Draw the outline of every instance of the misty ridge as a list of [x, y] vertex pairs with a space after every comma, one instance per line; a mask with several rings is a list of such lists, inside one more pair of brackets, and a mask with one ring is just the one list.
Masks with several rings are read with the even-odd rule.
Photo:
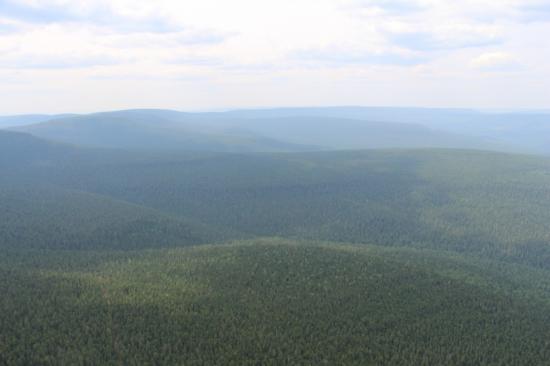
[[550, 112], [485, 112], [463, 109], [401, 108], [377, 107], [320, 107], [316, 108], [291, 108], [244, 110], [221, 112], [188, 113], [165, 110], [131, 110], [96, 113], [84, 115], [24, 115], [9, 117], [0, 117], [0, 128], [23, 132], [49, 140], [90, 147], [149, 150], [240, 152], [286, 152], [355, 149], [400, 148], [460, 148], [538, 154], [550, 154]]

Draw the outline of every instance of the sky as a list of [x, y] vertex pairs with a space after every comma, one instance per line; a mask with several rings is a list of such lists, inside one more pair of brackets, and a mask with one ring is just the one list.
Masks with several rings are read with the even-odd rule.
[[0, 0], [0, 114], [83, 112], [133, 108], [165, 108], [190, 111], [256, 107], [353, 105], [486, 108], [495, 109], [550, 109], [550, 0], [178, 0]]

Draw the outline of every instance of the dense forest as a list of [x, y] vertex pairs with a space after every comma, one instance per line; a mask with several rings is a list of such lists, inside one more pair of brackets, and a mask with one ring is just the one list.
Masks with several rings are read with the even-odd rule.
[[173, 246], [269, 236], [439, 249], [550, 268], [550, 210], [550, 160], [532, 156], [460, 150], [377, 150], [281, 154], [146, 153], [85, 149], [45, 142], [22, 134], [16, 134], [22, 141], [14, 146], [2, 145], [0, 196], [6, 209], [1, 212], [2, 246], [67, 249], [98, 246], [122, 248]]
[[44, 140], [22, 133], [0, 131], [0, 365], [180, 365], [358, 364], [363, 365], [546, 365], [550, 357], [550, 162], [549, 158], [471, 150], [436, 149], [336, 151], [287, 153], [249, 153], [133, 151], [84, 148]]
[[250, 365], [265, 364], [482, 365], [543, 365], [550, 357], [548, 332], [550, 301], [550, 275], [527, 268], [482, 261], [466, 262], [459, 256], [440, 256], [427, 251], [390, 250], [372, 246], [343, 246], [326, 243], [319, 244], [260, 239], [238, 244], [140, 252], [57, 252], [31, 251], [2, 253], [2, 281], [0, 350], [5, 364], [53, 365], [118, 364]]

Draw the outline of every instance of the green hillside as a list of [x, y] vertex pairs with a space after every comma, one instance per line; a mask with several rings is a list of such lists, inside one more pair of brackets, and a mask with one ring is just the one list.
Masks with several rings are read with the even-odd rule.
[[534, 157], [456, 150], [426, 150], [422, 151], [375, 151], [278, 155], [223, 155], [180, 157], [165, 160], [152, 158], [117, 163], [70, 166], [33, 170], [38, 176], [54, 185], [102, 195], [148, 207], [177, 216], [189, 217], [225, 232], [239, 233], [236, 238], [260, 236], [280, 236], [397, 246], [408, 246], [450, 250], [491, 258], [527, 263], [548, 268], [550, 261], [550, 213], [547, 209], [550, 204], [550, 165], [548, 160]]
[[[82, 149], [54, 144], [55, 149], [39, 148], [44, 141], [28, 138], [8, 159], [0, 160], [4, 173], [0, 189], [21, 192], [18, 187], [51, 187], [64, 192], [77, 192], [95, 197], [152, 209], [157, 214], [200, 224], [209, 235], [198, 235], [218, 242], [260, 236], [271, 236], [438, 249], [550, 268], [550, 191], [550, 161], [544, 158], [465, 150], [390, 150], [278, 154], [225, 154], [203, 153], [181, 154], [143, 154], [101, 150]], [[102, 211], [89, 204], [80, 211], [74, 199], [55, 199], [61, 210], [66, 203], [76, 218], [81, 214], [85, 223], [89, 217], [103, 217]], [[31, 214], [18, 212], [23, 206], [14, 205], [13, 211], [3, 213], [19, 219], [17, 226], [27, 228], [29, 237], [41, 237]], [[58, 219], [63, 216], [49, 215], [42, 218], [46, 226], [65, 227], [69, 221]], [[141, 242], [152, 247], [172, 240], [150, 240], [153, 230]], [[82, 236], [76, 235], [71, 241], [75, 247], [87, 247], [77, 242], [88, 235], [84, 224]], [[135, 233], [126, 241], [128, 248], [134, 248]], [[78, 232], [78, 226], [71, 225], [69, 232]]]
[[333, 364], [368, 365], [543, 365], [550, 357], [550, 227], [550, 159], [470, 150], [375, 150], [331, 152], [240, 154], [205, 152], [143, 152], [85, 148], [47, 141], [21, 133], [0, 131], [0, 365], [181, 365]]
[[[491, 262], [474, 262], [430, 252], [392, 250], [371, 246], [354, 247], [331, 244], [309, 244], [270, 239], [229, 245], [158, 251], [116, 253], [94, 252], [7, 252], [1, 256], [0, 289], [4, 295], [0, 299], [0, 352], [5, 364], [74, 365], [95, 364], [273, 365], [277, 364], [418, 365], [544, 365], [550, 357], [548, 331], [550, 308], [550, 274]], [[522, 285], [522, 292], [513, 290]]]
[[18, 187], [0, 188], [0, 201], [2, 205], [0, 212], [0, 247], [15, 249], [80, 249], [87, 250], [110, 249], [130, 249], [183, 246], [210, 242], [220, 238], [220, 234], [213, 228], [183, 217], [174, 217], [159, 211], [95, 194], [37, 185]]
[[52, 161], [56, 164], [60, 164], [65, 159], [79, 154], [82, 150], [61, 144], [43, 140], [24, 133], [0, 130], [0, 166], [3, 168], [10, 168], [17, 167], [21, 164], [36, 163], [47, 161]]

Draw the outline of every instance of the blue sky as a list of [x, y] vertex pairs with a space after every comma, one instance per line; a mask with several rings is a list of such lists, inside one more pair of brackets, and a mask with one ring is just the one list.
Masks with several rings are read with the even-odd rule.
[[194, 110], [246, 107], [319, 105], [378, 105], [491, 108], [550, 108], [550, 43], [550, 0], [231, 0], [0, 0], [0, 114], [48, 112], [88, 112], [101, 110], [146, 107]]

